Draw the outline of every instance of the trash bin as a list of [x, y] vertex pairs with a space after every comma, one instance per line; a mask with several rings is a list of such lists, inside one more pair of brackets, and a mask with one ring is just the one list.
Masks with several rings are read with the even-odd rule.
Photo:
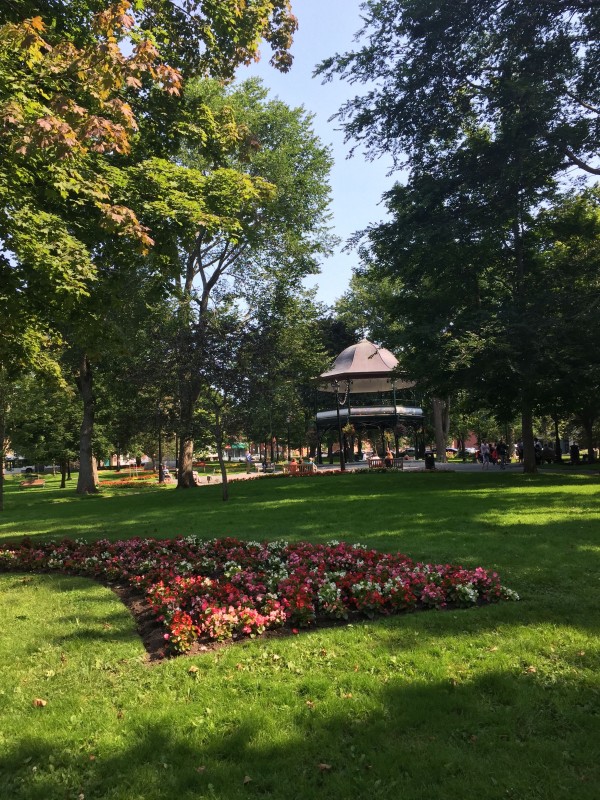
[[425, 464], [425, 468], [429, 470], [435, 469], [435, 458], [434, 454], [430, 453], [426, 454], [424, 458]]

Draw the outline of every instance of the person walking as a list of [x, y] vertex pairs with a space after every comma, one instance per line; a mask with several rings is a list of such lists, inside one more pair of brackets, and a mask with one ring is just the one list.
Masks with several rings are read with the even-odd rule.
[[488, 442], [484, 440], [480, 446], [480, 451], [482, 459], [482, 469], [489, 469], [490, 459], [490, 447]]
[[516, 446], [516, 450], [517, 456], [519, 463], [523, 463], [524, 453], [524, 446], [522, 441], [519, 441]]
[[496, 449], [500, 465], [500, 468], [504, 470], [507, 462], [508, 446], [501, 440], [496, 444]]
[[386, 468], [391, 468], [393, 465], [393, 455], [389, 447], [388, 447], [386, 451], [384, 460]]

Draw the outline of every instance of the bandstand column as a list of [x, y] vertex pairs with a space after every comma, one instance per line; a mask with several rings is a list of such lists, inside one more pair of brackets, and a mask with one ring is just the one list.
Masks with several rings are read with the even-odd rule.
[[345, 462], [343, 448], [343, 441], [341, 424], [339, 395], [336, 390], [336, 408], [337, 414], [338, 436], [339, 455], [340, 461], [340, 469], [345, 472]]

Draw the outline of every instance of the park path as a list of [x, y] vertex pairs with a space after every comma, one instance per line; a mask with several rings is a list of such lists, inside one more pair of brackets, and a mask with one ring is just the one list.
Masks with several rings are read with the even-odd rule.
[[[506, 472], [520, 472], [523, 465], [516, 462], [509, 464], [504, 471], [498, 466], [491, 465], [487, 470], [483, 470], [481, 464], [469, 462], [456, 462], [444, 464], [436, 464], [436, 471], [459, 472], [481, 472], [502, 474]], [[228, 481], [253, 480], [270, 477], [261, 472], [244, 473], [233, 473], [228, 476]], [[221, 473], [209, 474], [200, 474], [201, 485], [208, 485], [221, 484]], [[347, 472], [362, 471], [368, 469], [367, 463], [353, 462], [347, 465]], [[320, 472], [339, 471], [339, 465], [324, 464], [317, 467]], [[420, 465], [424, 468], [424, 462]]]

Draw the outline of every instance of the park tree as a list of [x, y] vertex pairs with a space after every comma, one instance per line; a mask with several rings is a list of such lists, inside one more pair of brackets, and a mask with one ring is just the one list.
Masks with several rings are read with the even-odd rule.
[[[468, 2], [441, 6], [424, 1], [388, 0], [367, 3], [361, 48], [326, 61], [319, 70], [327, 78], [337, 74], [353, 82], [370, 82], [369, 92], [348, 102], [339, 112], [348, 136], [357, 139], [373, 157], [384, 151], [409, 168], [408, 187], [397, 187], [389, 198], [394, 222], [372, 233], [374, 238], [388, 238], [389, 272], [400, 275], [404, 284], [408, 273], [421, 278], [412, 298], [419, 310], [405, 311], [406, 287], [399, 298], [403, 316], [409, 317], [411, 344], [419, 344], [430, 367], [426, 344], [438, 350], [438, 393], [462, 373], [474, 375], [493, 392], [501, 391], [500, 403], [506, 407], [516, 400], [522, 419], [526, 471], [534, 471], [533, 409], [539, 398], [539, 367], [543, 362], [534, 290], [540, 272], [531, 228], [540, 206], [550, 201], [559, 176], [565, 179], [574, 168], [597, 174], [594, 159], [599, 142], [597, 33], [600, 20], [595, 3], [576, 0], [549, 0]], [[390, 250], [396, 224], [401, 254]], [[513, 387], [513, 394], [501, 389], [497, 376]], [[411, 239], [409, 220], [417, 223], [418, 231]]]
[[[260, 58], [260, 47], [266, 43], [272, 51], [271, 64], [280, 71], [287, 72], [293, 61], [289, 51], [297, 25], [289, 0], [269, 0], [240, 4], [238, 0], [184, 0], [178, 3], [171, 0], [145, 0], [129, 4], [128, 12], [140, 30], [156, 31], [156, 40], [166, 62], [186, 76], [211, 74], [226, 79], [232, 79], [239, 64], [248, 64]], [[58, 37], [67, 36], [71, 39], [80, 41], [89, 37], [95, 15], [115, 5], [115, 0], [4, 0], [0, 12], [0, 22], [18, 22], [38, 16], [50, 22]]]
[[540, 288], [540, 300], [546, 309], [551, 323], [544, 332], [547, 344], [547, 368], [545, 374], [546, 393], [538, 410], [552, 417], [557, 432], [560, 418], [574, 417], [583, 429], [585, 444], [591, 456], [594, 449], [594, 429], [600, 414], [598, 377], [600, 344], [596, 319], [600, 295], [600, 187], [596, 186], [579, 192], [569, 192], [560, 197], [553, 206], [543, 209], [539, 216], [537, 234], [546, 277]]
[[[273, 452], [274, 441], [289, 443], [290, 447], [304, 447], [307, 431], [314, 416], [314, 378], [326, 367], [329, 360], [323, 339], [321, 308], [314, 301], [313, 290], [299, 289], [292, 294], [275, 283], [269, 293], [262, 292], [253, 303], [254, 330], [251, 338], [254, 354], [252, 361], [254, 374], [252, 379], [246, 417], [245, 429], [255, 441], [268, 443]], [[271, 461], [274, 453], [265, 456]]]
[[51, 380], [60, 382], [61, 376], [59, 363], [60, 355], [60, 347], [42, 312], [28, 316], [24, 314], [25, 306], [17, 287], [13, 281], [14, 274], [8, 259], [4, 254], [0, 254], [0, 303], [4, 312], [2, 337], [0, 335], [0, 511], [4, 510], [4, 465], [13, 426], [12, 420], [20, 400], [19, 381], [26, 379], [33, 369], [38, 374]]
[[[177, 334], [179, 430], [180, 442], [178, 486], [187, 488], [194, 485], [192, 471], [194, 413], [202, 387], [202, 375], [211, 356], [206, 347], [206, 322], [214, 310], [237, 304], [241, 315], [251, 308], [253, 299], [275, 281], [281, 292], [290, 294], [305, 275], [318, 271], [318, 258], [329, 251], [331, 240], [327, 225], [329, 153], [313, 133], [310, 116], [302, 109], [291, 109], [278, 100], [269, 100], [258, 80], [227, 88], [213, 80], [190, 84], [185, 97], [190, 106], [182, 111], [182, 133], [180, 149], [176, 156], [150, 158], [132, 168], [137, 204], [143, 211], [142, 218], [156, 242], [149, 260], [153, 268], [170, 279], [170, 291], [176, 306]], [[202, 129], [215, 131], [208, 141], [198, 135], [198, 124], [190, 124], [194, 117], [203, 119]]]
[[540, 176], [576, 166], [594, 175], [600, 172], [594, 164], [600, 136], [600, 90], [597, 78], [600, 65], [597, 46], [600, 24], [597, 4], [592, 0], [470, 0], [459, 4], [439, 4], [424, 0], [368, 0], [364, 5], [364, 26], [357, 36], [358, 49], [328, 58], [317, 71], [328, 80], [337, 74], [354, 84], [369, 83], [369, 92], [349, 100], [339, 112], [348, 136], [357, 140], [373, 157], [383, 152], [391, 153], [399, 165], [434, 164], [439, 154], [452, 153], [467, 131], [485, 128], [496, 139], [511, 115], [521, 115], [526, 138], [514, 141], [514, 159], [524, 158], [536, 143]]
[[[77, 45], [72, 35], [57, 33], [50, 20], [39, 16], [4, 23], [0, 28], [0, 154], [2, 165], [0, 172], [0, 244], [4, 253], [2, 267], [10, 293], [5, 305], [11, 318], [23, 320], [16, 328], [30, 345], [28, 352], [37, 355], [25, 366], [39, 369], [51, 350], [48, 346], [60, 340], [60, 332], [84, 298], [89, 299], [97, 280], [96, 256], [101, 243], [112, 236], [144, 251], [152, 242], [133, 211], [115, 200], [123, 179], [113, 161], [129, 152], [131, 136], [137, 128], [130, 105], [124, 98], [128, 90], [156, 83], [169, 92], [178, 93], [181, 80], [175, 71], [161, 62], [151, 36], [135, 31], [126, 1], [106, 7], [91, 18], [86, 34]], [[85, 471], [87, 446], [82, 451], [81, 491], [93, 490], [91, 468]], [[79, 380], [85, 405], [88, 397], [87, 356], [81, 355]], [[118, 44], [128, 38], [132, 45], [130, 55], [124, 55]], [[7, 352], [5, 357], [13, 368], [19, 359]]]
[[25, 454], [36, 464], [58, 463], [61, 474], [61, 488], [65, 488], [70, 463], [75, 457], [78, 450], [77, 424], [80, 413], [79, 403], [73, 386], [67, 383], [60, 376], [29, 372], [14, 383], [13, 400], [8, 418], [7, 433], [12, 447], [15, 451]]
[[[0, 243], [8, 257], [2, 267], [9, 271], [10, 282], [21, 289], [19, 314], [33, 322], [35, 308], [42, 307], [49, 327], [55, 330], [66, 300], [70, 311], [67, 328], [74, 329], [74, 308], [82, 298], [97, 294], [99, 257], [108, 242], [121, 238], [127, 250], [145, 251], [154, 244], [131, 206], [124, 203], [126, 176], [122, 168], [143, 151], [131, 148], [132, 138], [149, 140], [148, 129], [165, 129], [165, 113], [177, 107], [181, 76], [211, 73], [230, 78], [237, 66], [258, 57], [258, 44], [263, 37], [274, 49], [273, 64], [286, 71], [291, 60], [287, 52], [296, 23], [287, 0], [270, 0], [242, 8], [232, 0], [216, 3], [187, 1], [180, 6], [165, 0], [153, 0], [140, 4], [86, 0], [71, 5], [51, 0], [7, 0], [0, 12], [0, 112], [3, 122], [0, 136], [2, 213], [0, 217]], [[92, 443], [94, 414], [92, 376], [93, 352], [81, 341], [77, 381], [84, 401], [78, 492], [95, 491]], [[177, 140], [168, 135], [159, 142], [175, 153]], [[80, 330], [89, 330], [91, 321], [82, 309]], [[27, 331], [30, 337], [37, 335], [42, 326], [33, 323]], [[146, 131], [139, 131], [142, 117], [146, 123]]]

